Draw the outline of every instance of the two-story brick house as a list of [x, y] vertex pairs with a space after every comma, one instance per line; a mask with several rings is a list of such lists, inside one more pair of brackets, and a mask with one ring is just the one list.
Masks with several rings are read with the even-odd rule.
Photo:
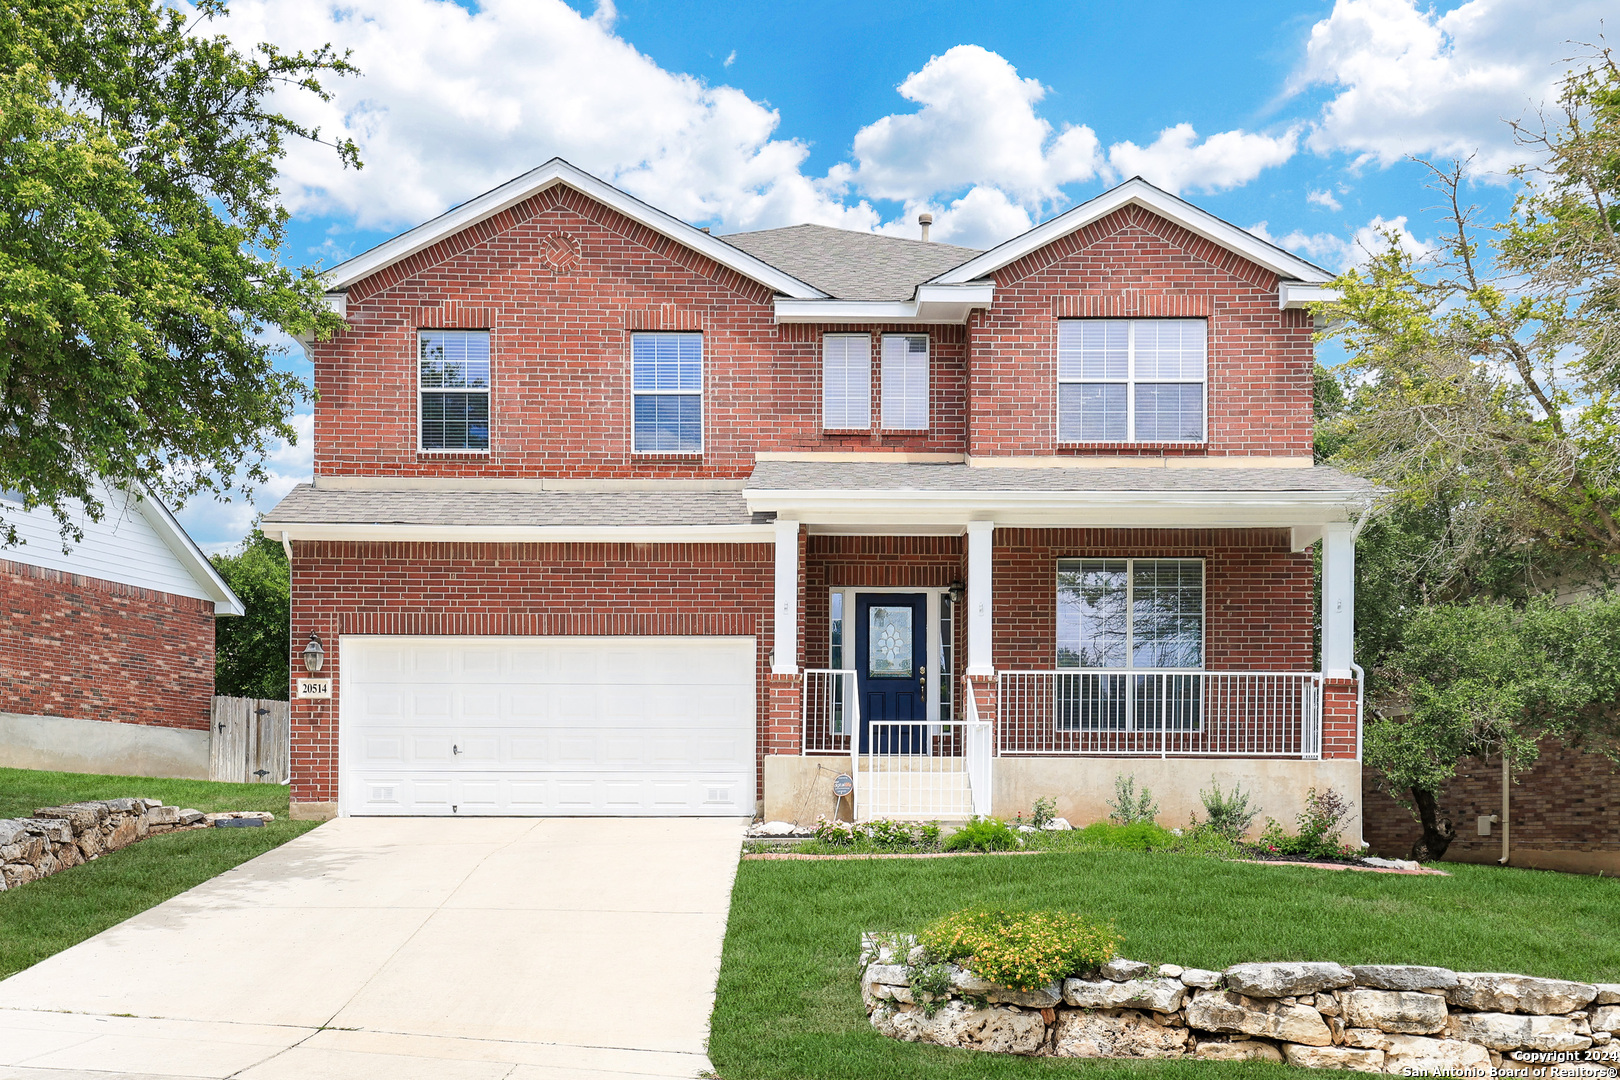
[[[293, 653], [320, 642], [333, 697], [294, 701], [293, 797], [295, 814], [755, 814], [803, 820], [834, 811], [833, 777], [851, 773], [860, 816], [1011, 814], [1050, 794], [1072, 820], [1099, 819], [1119, 774], [1152, 786], [1170, 823], [1185, 821], [1212, 776], [1254, 790], [1268, 814], [1290, 821], [1311, 785], [1360, 792], [1358, 683], [1351, 655], [1353, 529], [1370, 502], [1366, 483], [1312, 464], [1313, 316], [1329, 273], [1136, 179], [988, 251], [807, 226], [715, 238], [556, 160], [330, 271], [330, 297], [349, 329], [310, 347], [316, 370], [315, 475], [265, 518], [293, 560]], [[1321, 663], [1314, 658], [1312, 545], [1323, 544]]]

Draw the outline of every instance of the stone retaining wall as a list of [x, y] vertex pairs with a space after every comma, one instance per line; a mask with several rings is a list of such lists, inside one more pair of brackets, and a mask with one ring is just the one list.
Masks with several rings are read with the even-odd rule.
[[77, 803], [40, 809], [32, 819], [0, 819], [0, 891], [22, 885], [119, 849], [155, 833], [206, 824], [207, 815], [195, 810], [168, 806], [155, 799], [127, 798]]
[[945, 965], [952, 988], [942, 1001], [911, 988], [912, 964], [927, 959], [906, 938], [868, 934], [863, 938], [861, 990], [872, 1024], [883, 1035], [907, 1041], [1031, 1056], [1253, 1060], [1401, 1075], [1491, 1076], [1493, 1068], [1531, 1077], [1616, 1077], [1620, 1057], [1620, 984], [1592, 984], [1508, 974], [1454, 972], [1443, 968], [1401, 965], [1341, 966], [1335, 963], [1246, 963], [1219, 972], [1115, 959], [1088, 978], [1070, 978], [1030, 992], [995, 986], [954, 965]]

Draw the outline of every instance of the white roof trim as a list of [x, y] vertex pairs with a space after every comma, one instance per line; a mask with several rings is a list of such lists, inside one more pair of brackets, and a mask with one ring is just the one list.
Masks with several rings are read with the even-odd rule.
[[1302, 308], [1311, 302], [1336, 301], [1342, 297], [1340, 290], [1313, 283], [1281, 282], [1279, 289], [1279, 307], [1283, 309]]
[[974, 309], [991, 307], [994, 299], [994, 282], [973, 282], [953, 285], [919, 284], [914, 299], [902, 301], [881, 301], [776, 299], [775, 318], [778, 323], [911, 323], [964, 324]]
[[587, 173], [558, 157], [433, 219], [332, 268], [322, 276], [329, 293], [339, 291], [559, 183], [564, 184], [608, 206], [643, 225], [702, 254], [748, 278], [789, 296], [802, 299], [824, 298], [826, 294], [747, 253], [669, 215]]
[[375, 541], [486, 543], [653, 542], [680, 543], [702, 542], [763, 543], [775, 541], [773, 524], [699, 525], [566, 526], [520, 525], [424, 525], [377, 523], [271, 523], [266, 526], [290, 540]]
[[240, 616], [245, 614], [245, 606], [162, 502], [150, 494], [132, 491], [133, 497], [144, 518], [197, 584], [214, 602], [216, 615]]
[[1255, 262], [1286, 280], [1314, 283], [1332, 281], [1332, 274], [1225, 221], [1180, 198], [1151, 185], [1137, 176], [1086, 202], [930, 280], [935, 284], [957, 284], [981, 278], [1128, 205], [1139, 205], [1175, 222], [1189, 231]]

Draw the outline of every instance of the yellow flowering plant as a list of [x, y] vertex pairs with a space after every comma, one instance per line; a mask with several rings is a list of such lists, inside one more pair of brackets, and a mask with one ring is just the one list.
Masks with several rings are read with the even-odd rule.
[[935, 960], [955, 962], [974, 974], [997, 985], [1027, 991], [1046, 986], [1057, 980], [1093, 970], [1116, 955], [1120, 938], [1110, 925], [1098, 924], [1077, 913], [1057, 911], [1011, 911], [987, 909], [970, 909], [945, 915], [922, 929], [917, 940]]

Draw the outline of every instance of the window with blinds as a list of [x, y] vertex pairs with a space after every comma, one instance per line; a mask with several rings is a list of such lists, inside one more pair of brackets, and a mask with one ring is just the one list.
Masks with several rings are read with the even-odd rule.
[[702, 429], [703, 339], [700, 333], [638, 333], [632, 335], [633, 453], [694, 455], [703, 453]]
[[892, 335], [883, 336], [881, 376], [882, 396], [881, 420], [884, 430], [926, 430], [929, 426], [929, 339], [927, 335]]
[[826, 430], [868, 430], [871, 423], [871, 340], [868, 334], [827, 334], [823, 336], [822, 427]]
[[419, 332], [418, 388], [419, 450], [488, 452], [490, 443], [490, 336], [488, 331], [445, 330], [424, 330]]
[[1203, 319], [1118, 320], [1104, 319], [1065, 319], [1058, 324], [1058, 437], [1060, 442], [1202, 442], [1205, 438], [1205, 408], [1207, 325]]

